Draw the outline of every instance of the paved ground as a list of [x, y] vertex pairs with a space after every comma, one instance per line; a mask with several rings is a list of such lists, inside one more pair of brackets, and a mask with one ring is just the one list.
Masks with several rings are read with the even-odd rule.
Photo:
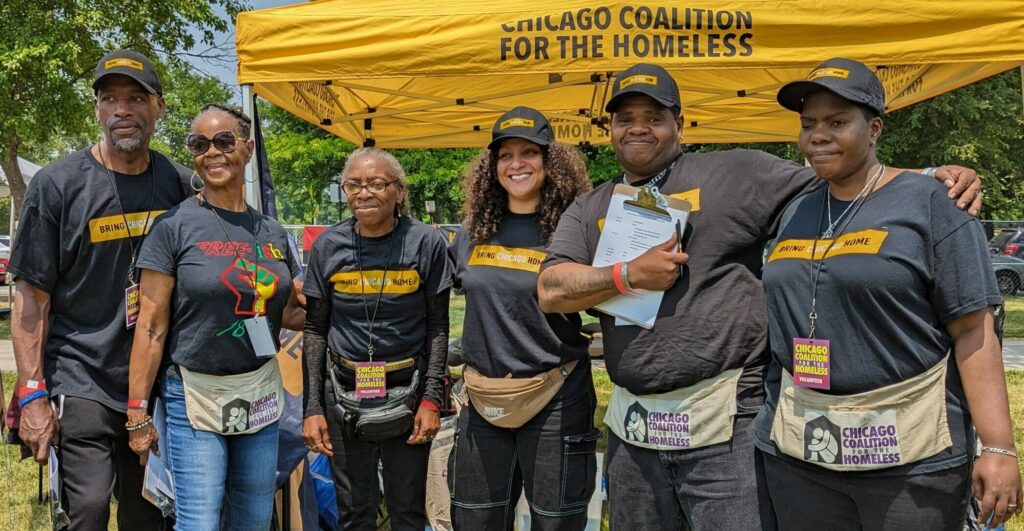
[[[1024, 370], [1024, 339], [1013, 339], [1005, 341], [1004, 348], [1004, 364], [1007, 369], [1020, 370]], [[0, 370], [5, 371], [15, 371], [15, 364], [13, 354], [12, 345], [10, 340], [0, 340]], [[603, 359], [595, 359], [594, 362], [595, 367], [604, 368], [604, 363]]]

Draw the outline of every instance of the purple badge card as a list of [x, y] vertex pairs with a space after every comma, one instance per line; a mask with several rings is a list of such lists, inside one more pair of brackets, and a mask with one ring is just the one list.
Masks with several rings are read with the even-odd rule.
[[801, 387], [826, 390], [830, 389], [830, 341], [821, 339], [793, 338], [793, 375], [794, 385]]

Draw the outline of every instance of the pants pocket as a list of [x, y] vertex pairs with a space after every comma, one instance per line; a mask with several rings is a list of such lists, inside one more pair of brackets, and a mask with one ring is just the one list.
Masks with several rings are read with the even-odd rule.
[[456, 496], [455, 480], [456, 474], [456, 465], [458, 456], [461, 431], [461, 427], [456, 427], [451, 450], [449, 455], [447, 469], [447, 475], [446, 479], [448, 487], [450, 500], [455, 500]]
[[597, 441], [601, 433], [598, 429], [594, 429], [589, 432], [579, 435], [569, 435], [563, 437], [562, 477], [560, 493], [561, 506], [563, 510], [572, 509], [582, 509], [586, 507], [594, 491], [596, 471], [596, 453]]

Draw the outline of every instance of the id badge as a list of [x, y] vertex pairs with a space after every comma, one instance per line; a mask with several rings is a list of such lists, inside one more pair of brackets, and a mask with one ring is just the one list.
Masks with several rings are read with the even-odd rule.
[[126, 329], [132, 329], [136, 325], [140, 311], [140, 285], [134, 284], [125, 289], [125, 309]]
[[830, 390], [830, 341], [822, 339], [793, 338], [793, 369], [792, 373], [794, 385], [800, 387], [826, 390]]
[[266, 315], [249, 318], [243, 321], [248, 336], [253, 346], [255, 354], [259, 358], [266, 358], [275, 356], [277, 352]]
[[356, 398], [368, 398], [383, 397], [387, 395], [386, 384], [386, 362], [357, 362], [355, 372]]

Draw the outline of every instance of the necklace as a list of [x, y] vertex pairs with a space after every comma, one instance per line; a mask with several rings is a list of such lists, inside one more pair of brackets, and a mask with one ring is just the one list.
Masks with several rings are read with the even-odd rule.
[[[128, 275], [128, 282], [130, 286], [136, 285], [135, 274], [135, 265], [142, 246], [141, 243], [136, 247], [135, 239], [132, 235], [127, 215], [120, 199], [112, 170], [107, 166], [103, 151], [103, 143], [98, 148], [101, 164], [104, 168], [112, 188], [113, 194], [125, 226], [125, 231], [131, 252], [131, 258]], [[151, 186], [151, 194], [149, 207], [148, 207], [145, 221], [140, 231], [140, 235], [144, 239], [148, 229], [155, 200], [155, 175], [154, 162], [151, 155], [149, 163]]]
[[385, 286], [387, 279], [387, 274], [389, 269], [395, 236], [399, 227], [400, 219], [396, 222], [389, 238], [389, 242], [388, 251], [372, 316], [370, 314], [366, 300], [365, 283], [363, 275], [363, 265], [361, 257], [361, 238], [358, 228], [354, 227], [355, 237], [357, 245], [357, 266], [359, 270], [360, 280], [361, 299], [364, 311], [364, 315], [368, 325], [367, 352], [368, 358], [372, 363], [375, 350], [373, 345], [374, 337], [373, 331], [377, 313]]
[[874, 176], [867, 182], [859, 193], [840, 215], [833, 221], [832, 217], [831, 204], [830, 185], [827, 186], [825, 201], [827, 206], [827, 213], [829, 224], [826, 229], [821, 235], [822, 238], [828, 239], [833, 237], [833, 232], [840, 222], [857, 202], [863, 196], [878, 183], [884, 173], [885, 166], [881, 164]]

